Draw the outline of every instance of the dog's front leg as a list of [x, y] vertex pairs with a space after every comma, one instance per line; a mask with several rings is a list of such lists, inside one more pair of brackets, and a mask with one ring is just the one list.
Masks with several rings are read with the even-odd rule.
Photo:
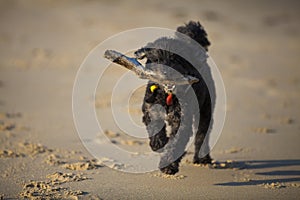
[[146, 126], [150, 141], [149, 144], [152, 150], [154, 151], [158, 151], [164, 147], [168, 141], [169, 139], [166, 134], [166, 125], [164, 120], [165, 116], [165, 114], [164, 110], [160, 105], [156, 104], [143, 103], [143, 112], [144, 116], [143, 117], [143, 121]]
[[181, 160], [185, 153], [185, 148], [191, 137], [193, 133], [192, 128], [192, 117], [191, 113], [192, 107], [187, 103], [182, 105], [182, 110], [180, 104], [174, 104], [174, 108], [168, 115], [168, 122], [171, 127], [171, 131], [170, 138], [168, 143], [165, 147], [161, 157], [159, 167], [162, 172], [168, 174], [176, 174], [179, 170], [179, 164]]
[[169, 174], [174, 174], [178, 172], [179, 170], [179, 164], [181, 160], [185, 153], [185, 149], [188, 142], [189, 142], [190, 138], [192, 135], [192, 128], [182, 126], [181, 125], [177, 133], [175, 135], [171, 135], [169, 141], [164, 148], [159, 165], [160, 170], [164, 173]]

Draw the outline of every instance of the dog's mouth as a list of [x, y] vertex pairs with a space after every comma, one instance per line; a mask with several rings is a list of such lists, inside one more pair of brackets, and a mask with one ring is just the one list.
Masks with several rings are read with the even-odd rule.
[[176, 86], [174, 85], [167, 84], [163, 84], [163, 88], [165, 92], [165, 93], [169, 94], [170, 93], [174, 94], [175, 92]]

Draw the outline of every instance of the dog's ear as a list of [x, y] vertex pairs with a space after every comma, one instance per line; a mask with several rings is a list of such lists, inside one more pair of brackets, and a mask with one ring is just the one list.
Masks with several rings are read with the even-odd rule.
[[207, 37], [207, 34], [202, 25], [198, 22], [190, 21], [190, 22], [184, 25], [185, 26], [180, 26], [177, 28], [177, 32], [179, 32], [188, 36], [192, 38], [192, 39], [197, 41], [206, 51], [208, 50], [208, 46], [211, 44]]

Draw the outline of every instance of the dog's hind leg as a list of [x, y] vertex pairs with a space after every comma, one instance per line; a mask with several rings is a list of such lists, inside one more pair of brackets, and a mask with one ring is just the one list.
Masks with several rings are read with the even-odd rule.
[[195, 151], [193, 161], [193, 163], [198, 164], [210, 164], [212, 160], [209, 153], [210, 152], [209, 143], [209, 133], [210, 123], [212, 123], [211, 100], [210, 102], [210, 100], [209, 96], [208, 96], [205, 101], [200, 110], [200, 119], [199, 123], [198, 130], [196, 133], [195, 140]]

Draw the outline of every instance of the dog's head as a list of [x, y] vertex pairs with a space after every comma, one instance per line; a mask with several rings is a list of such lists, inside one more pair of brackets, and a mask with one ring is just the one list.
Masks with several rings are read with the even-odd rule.
[[[201, 56], [201, 50], [194, 51], [195, 48], [187, 46], [194, 46], [191, 44], [186, 44], [190, 42], [181, 36], [182, 34], [186, 35], [190, 39], [194, 40], [203, 47], [204, 51], [208, 51], [208, 46], [210, 46], [210, 43], [207, 37], [207, 33], [199, 22], [190, 21], [190, 22], [184, 25], [177, 28], [176, 38], [165, 38], [167, 37], [160, 38], [153, 42], [148, 44], [144, 47], [140, 49], [135, 52], [135, 57], [138, 59], [147, 59], [145, 69], [152, 72], [157, 75], [161, 79], [157, 83], [161, 84], [164, 89], [166, 93], [172, 92], [177, 85], [182, 85], [178, 82], [182, 79], [188, 80], [188, 84], [192, 84], [198, 81], [199, 75], [191, 63], [181, 56], [172, 52], [178, 52], [182, 55], [192, 56], [197, 57], [203, 57], [203, 51]], [[166, 80], [177, 80], [172, 82]]]

